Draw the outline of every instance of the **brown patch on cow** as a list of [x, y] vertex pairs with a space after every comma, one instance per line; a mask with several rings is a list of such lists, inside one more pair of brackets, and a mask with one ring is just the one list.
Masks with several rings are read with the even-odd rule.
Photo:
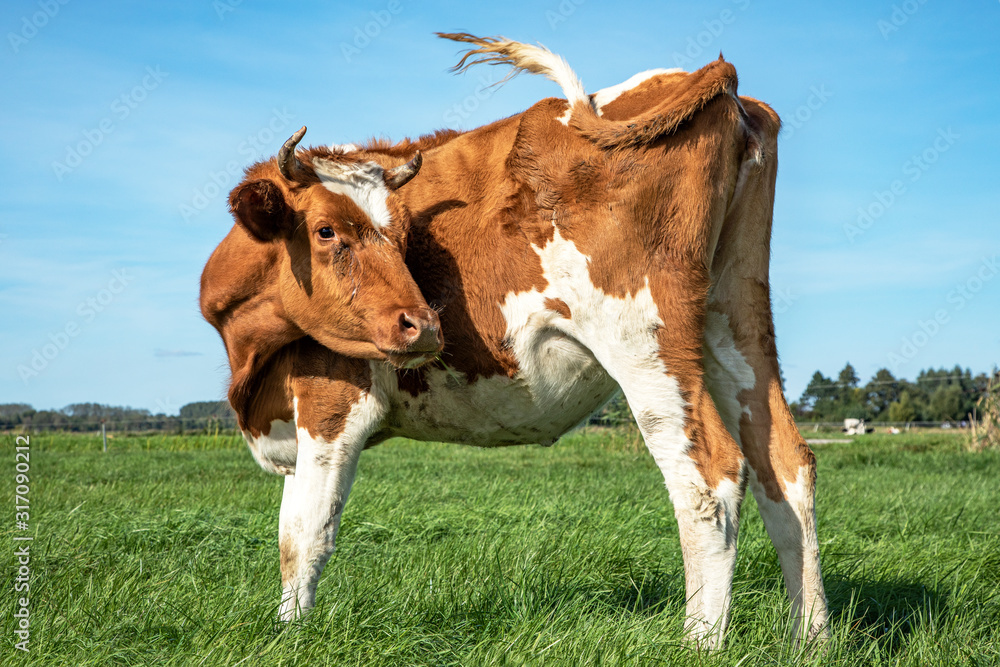
[[683, 393], [685, 395], [686, 407], [685, 433], [691, 444], [688, 454], [694, 461], [699, 472], [709, 488], [715, 489], [724, 478], [738, 484], [742, 483], [742, 478], [744, 455], [723, 422], [710, 395], [703, 384]]
[[294, 420], [291, 380], [291, 371], [295, 363], [295, 352], [296, 344], [292, 344], [274, 355], [251, 377], [249, 391], [250, 397], [242, 411], [238, 413], [246, 428], [253, 437], [266, 436], [270, 434], [272, 423], [276, 420], [290, 422]]
[[690, 73], [684, 72], [672, 72], [652, 76], [631, 89], [622, 92], [614, 99], [602, 106], [600, 110], [602, 118], [613, 121], [619, 121], [628, 120], [648, 114], [651, 110], [657, 108], [666, 98], [676, 96], [673, 90], [685, 86]]
[[767, 497], [774, 502], [782, 502], [785, 498], [785, 484], [796, 482], [802, 467], [807, 469], [807, 482], [810, 488], [814, 487], [816, 474], [815, 456], [802, 437], [795, 424], [780, 387], [780, 379], [773, 377], [766, 384], [767, 402], [761, 403], [758, 396], [746, 399], [754, 413], [752, 419], [743, 414], [740, 423], [740, 433], [744, 453]]
[[294, 394], [298, 401], [297, 427], [306, 429], [311, 437], [333, 443], [343, 433], [347, 418], [353, 405], [357, 403], [363, 393], [371, 389], [371, 373], [368, 361], [346, 357], [335, 353], [310, 340], [299, 342], [295, 354], [295, 363], [291, 383]]
[[563, 317], [567, 319], [571, 319], [571, 312], [569, 306], [561, 299], [555, 299], [547, 297], [544, 301], [545, 308], [558, 313]]
[[[371, 384], [370, 369], [366, 360], [348, 358], [333, 352], [310, 339], [306, 338], [290, 344], [272, 356], [253, 376], [250, 389], [251, 397], [237, 413], [241, 427], [255, 437], [269, 435], [273, 420], [296, 421], [296, 427], [305, 428], [312, 437], [321, 437], [328, 442], [334, 441], [343, 431], [348, 413], [363, 392], [370, 390]], [[296, 420], [293, 398], [298, 398], [299, 413]]]
[[[578, 168], [563, 175], [559, 207], [554, 218], [559, 233], [588, 258], [592, 283], [607, 294], [618, 297], [632, 296], [664, 272], [703, 272], [724, 217], [729, 195], [735, 186], [743, 146], [738, 107], [733, 98], [726, 96], [717, 99], [688, 121], [683, 132], [661, 138], [649, 150], [630, 153], [609, 153], [597, 151], [585, 140], [564, 138], [575, 134], [548, 114], [547, 125], [523, 136], [551, 136], [548, 140], [532, 139], [536, 145], [529, 178], [544, 179], [557, 168], [552, 163], [558, 159]], [[667, 294], [673, 301], [692, 302], [692, 296]], [[601, 201], [590, 201], [597, 191]]]
[[430, 389], [426, 377], [426, 367], [416, 369], [397, 370], [396, 374], [397, 388], [410, 394], [411, 396], [416, 397]]
[[280, 569], [283, 589], [297, 573], [298, 555], [294, 539], [287, 536], [282, 536], [279, 541]]
[[673, 273], [650, 282], [654, 286], [654, 300], [666, 325], [658, 330], [659, 356], [669, 374], [677, 379], [685, 404], [685, 432], [691, 445], [688, 452], [708, 486], [715, 489], [723, 478], [740, 484], [744, 456], [739, 447], [727, 429], [704, 383], [703, 376], [703, 351], [699, 332], [704, 332], [704, 319], [703, 312], [707, 280], [696, 271]]

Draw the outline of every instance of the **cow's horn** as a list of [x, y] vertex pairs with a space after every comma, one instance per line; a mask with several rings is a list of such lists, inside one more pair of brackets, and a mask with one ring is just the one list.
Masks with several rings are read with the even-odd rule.
[[420, 170], [422, 163], [422, 153], [418, 150], [412, 159], [404, 165], [389, 170], [386, 174], [386, 185], [391, 191], [400, 188], [412, 179]]
[[301, 140], [306, 132], [306, 126], [303, 126], [284, 143], [278, 154], [278, 167], [281, 174], [287, 179], [291, 181], [296, 181], [295, 172], [298, 167], [298, 162], [295, 156], [295, 150], [297, 145]]

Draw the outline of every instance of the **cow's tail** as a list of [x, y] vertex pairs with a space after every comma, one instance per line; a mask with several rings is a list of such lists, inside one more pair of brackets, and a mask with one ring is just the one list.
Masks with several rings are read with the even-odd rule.
[[543, 47], [524, 44], [501, 37], [478, 37], [465, 33], [436, 33], [443, 38], [478, 46], [466, 52], [453, 71], [463, 71], [474, 64], [508, 65], [514, 68], [514, 72], [523, 71], [544, 75], [561, 86], [572, 110], [568, 124], [597, 146], [610, 150], [643, 146], [676, 131], [678, 127], [719, 95], [727, 95], [737, 102], [737, 75], [734, 67], [722, 58], [690, 74], [684, 86], [644, 114], [628, 120], [612, 121], [601, 117], [577, 76], [564, 59]]
[[454, 41], [472, 44], [479, 48], [469, 49], [451, 71], [461, 72], [476, 64], [509, 65], [514, 69], [504, 80], [522, 71], [543, 75], [560, 86], [572, 109], [571, 119], [580, 116], [588, 116], [598, 119], [595, 107], [591, 98], [585, 91], [583, 84], [564, 58], [550, 51], [543, 46], [526, 44], [510, 40], [503, 37], [477, 37], [467, 33], [435, 33], [440, 37]]

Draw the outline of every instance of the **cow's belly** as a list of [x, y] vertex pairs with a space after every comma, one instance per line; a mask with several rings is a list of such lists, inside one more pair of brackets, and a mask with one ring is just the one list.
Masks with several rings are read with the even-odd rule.
[[553, 329], [532, 332], [529, 344], [514, 345], [520, 370], [514, 377], [496, 376], [480, 378], [469, 385], [461, 374], [432, 367], [426, 371], [427, 389], [415, 396], [397, 387], [395, 376], [383, 367], [373, 367], [374, 373], [383, 375], [375, 381], [388, 389], [391, 407], [387, 425], [391, 434], [422, 440], [452, 442], [484, 446], [538, 443], [548, 445], [584, 420], [613, 396], [618, 387], [589, 351], [574, 340]]
[[294, 473], [297, 453], [296, 428], [294, 422], [279, 420], [273, 420], [268, 433], [255, 436], [246, 431], [242, 432], [245, 440], [256, 461], [264, 470], [277, 474], [285, 475]]

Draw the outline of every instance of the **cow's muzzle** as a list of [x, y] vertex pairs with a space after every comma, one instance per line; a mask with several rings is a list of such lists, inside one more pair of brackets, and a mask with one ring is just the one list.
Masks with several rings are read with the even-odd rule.
[[414, 368], [432, 360], [442, 351], [443, 343], [439, 318], [436, 312], [429, 308], [420, 308], [401, 309], [397, 314], [392, 335], [394, 346], [385, 352], [390, 362], [401, 368]]

